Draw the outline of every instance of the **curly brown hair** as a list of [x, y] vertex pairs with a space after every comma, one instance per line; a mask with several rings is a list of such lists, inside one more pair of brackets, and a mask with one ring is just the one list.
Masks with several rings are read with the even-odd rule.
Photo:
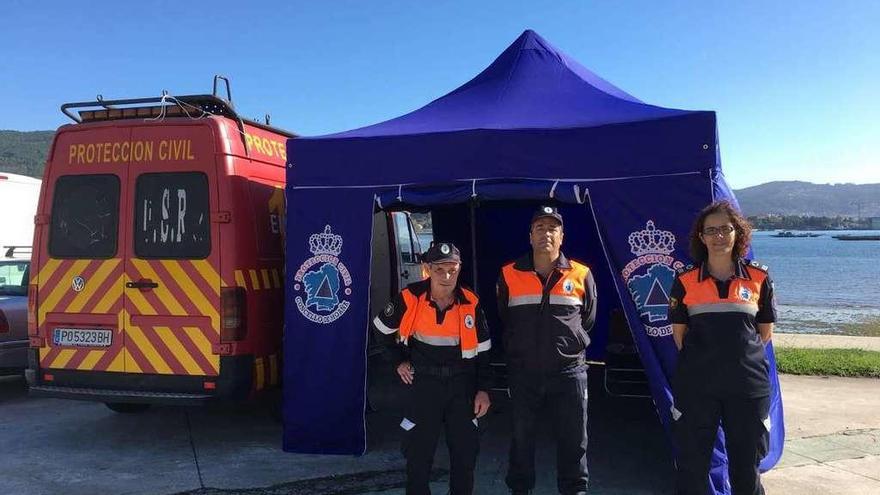
[[701, 210], [692, 227], [689, 237], [689, 241], [691, 257], [695, 263], [700, 263], [708, 259], [708, 250], [701, 240], [700, 235], [703, 229], [705, 220], [708, 216], [717, 213], [722, 213], [727, 215], [735, 229], [736, 235], [732, 255], [734, 260], [744, 257], [748, 251], [752, 235], [752, 226], [736, 209], [728, 200], [720, 200], [712, 203]]

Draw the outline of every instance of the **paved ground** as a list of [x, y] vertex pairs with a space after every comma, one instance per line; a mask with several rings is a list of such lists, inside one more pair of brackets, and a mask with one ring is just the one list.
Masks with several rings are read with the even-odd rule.
[[763, 477], [768, 494], [825, 495], [880, 495], [880, 380], [868, 378], [815, 377], [807, 376], [781, 375], [781, 379], [786, 427], [786, 440], [784, 454], [779, 464]]
[[774, 346], [783, 347], [816, 348], [834, 348], [857, 349], [880, 351], [880, 337], [858, 336], [820, 335], [803, 334], [781, 333], [776, 332], [773, 336]]
[[[273, 495], [290, 494], [352, 494], [402, 495], [403, 465], [397, 448], [399, 431], [394, 413], [369, 414], [370, 450], [364, 457], [293, 455], [279, 451], [280, 428], [266, 408], [256, 406], [195, 409], [156, 408], [140, 415], [119, 415], [99, 404], [27, 397], [22, 380], [5, 378], [0, 379], [0, 443], [3, 453], [0, 465], [0, 494], [172, 494], [176, 493]], [[769, 494], [825, 495], [880, 494], [880, 380], [791, 376], [781, 376], [785, 405], [787, 438], [785, 454], [779, 466], [764, 477]], [[591, 396], [590, 459], [594, 494], [671, 494], [672, 464], [664, 437], [649, 400], [603, 398], [597, 392]], [[484, 422], [483, 446], [478, 467], [477, 494], [505, 494], [503, 479], [506, 462], [508, 415], [500, 398], [489, 420]], [[549, 432], [544, 430], [539, 450], [539, 495], [555, 493], [554, 456], [548, 441]], [[434, 493], [444, 494], [448, 462], [440, 445]]]

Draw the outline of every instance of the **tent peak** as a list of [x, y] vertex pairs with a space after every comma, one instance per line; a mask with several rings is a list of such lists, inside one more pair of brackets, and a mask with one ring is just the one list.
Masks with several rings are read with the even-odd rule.
[[481, 72], [460, 87], [416, 110], [388, 121], [341, 133], [317, 137], [319, 139], [415, 135], [476, 130], [574, 129], [653, 120], [694, 113], [684, 110], [665, 108], [644, 103], [603, 79], [554, 46], [532, 29], [527, 29]]
[[495, 61], [471, 81], [463, 86], [459, 90], [484, 80], [481, 76], [504, 71], [505, 68], [509, 68], [511, 74], [518, 70], [522, 51], [533, 51], [543, 56], [548, 65], [562, 66], [575, 76], [594, 89], [613, 97], [635, 103], [643, 103], [642, 101], [610, 83], [587, 68], [548, 41], [533, 29], [527, 29], [498, 56]]

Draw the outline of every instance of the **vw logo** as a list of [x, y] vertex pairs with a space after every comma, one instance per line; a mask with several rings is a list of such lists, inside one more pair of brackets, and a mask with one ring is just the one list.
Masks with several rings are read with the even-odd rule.
[[84, 288], [85, 284], [85, 280], [82, 276], [77, 276], [73, 278], [72, 283], [72, 289], [76, 292], [81, 292]]

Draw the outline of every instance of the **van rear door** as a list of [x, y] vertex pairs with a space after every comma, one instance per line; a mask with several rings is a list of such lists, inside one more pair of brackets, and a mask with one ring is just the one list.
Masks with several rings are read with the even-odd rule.
[[170, 375], [214, 376], [219, 374], [219, 355], [213, 353], [213, 346], [219, 342], [220, 314], [220, 246], [219, 231], [211, 220], [220, 214], [212, 129], [204, 125], [161, 126], [134, 128], [132, 140], [155, 143], [153, 160], [131, 163], [125, 191], [125, 211], [132, 215], [123, 223], [128, 226], [124, 254], [125, 290], [125, 372]]
[[127, 155], [123, 158], [119, 145], [111, 151], [116, 161], [109, 164], [96, 164], [96, 142], [129, 143], [130, 129], [106, 128], [96, 132], [60, 132], [54, 146], [55, 152], [49, 165], [44, 200], [50, 205], [41, 207], [39, 218], [49, 219], [47, 226], [42, 219], [38, 224], [40, 244], [36, 246], [35, 257], [38, 261], [32, 283], [37, 285], [38, 312], [36, 322], [46, 344], [39, 349], [40, 367], [46, 369], [113, 372], [124, 371], [124, 335], [121, 330], [123, 301], [123, 267], [121, 261], [120, 210], [122, 189], [127, 173]]

